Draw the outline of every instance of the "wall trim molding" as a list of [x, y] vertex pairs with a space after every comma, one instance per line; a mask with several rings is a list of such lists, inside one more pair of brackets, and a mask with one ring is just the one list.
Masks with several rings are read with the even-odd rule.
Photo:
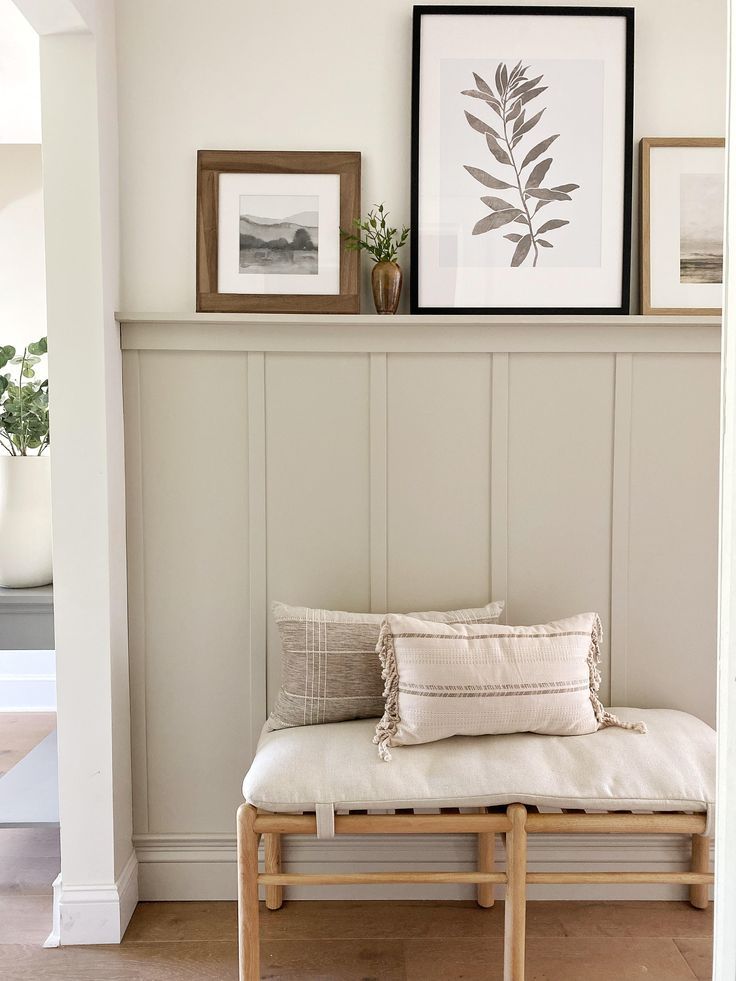
[[509, 353], [494, 353], [492, 357], [491, 374], [491, 489], [490, 499], [491, 515], [490, 521], [491, 535], [491, 567], [490, 574], [491, 588], [490, 595], [495, 599], [504, 601], [505, 608], [500, 621], [507, 623], [508, 607], [508, 532], [509, 408]]
[[255, 315], [163, 314], [120, 314], [122, 350], [140, 350], [323, 353], [620, 353], [718, 353], [720, 349], [720, 317], [546, 317], [372, 316], [273, 316], [268, 319]]
[[149, 830], [148, 802], [147, 696], [146, 677], [146, 604], [145, 547], [143, 506], [144, 494], [141, 359], [137, 351], [123, 352], [123, 389], [126, 435], [125, 446], [126, 524], [128, 576], [128, 619], [131, 731], [131, 760], [134, 777], [134, 790], [132, 803], [134, 827], [141, 830]]
[[370, 510], [369, 519], [370, 535], [369, 550], [370, 572], [370, 612], [385, 612], [388, 608], [388, 492], [387, 488], [388, 416], [387, 400], [388, 388], [388, 367], [386, 353], [371, 353], [370, 358], [369, 377], [370, 485], [369, 492]]
[[139, 899], [138, 878], [138, 861], [136, 852], [132, 851], [129, 858], [115, 882], [108, 885], [77, 884], [65, 886], [60, 875], [54, 883], [53, 928], [43, 947], [101, 944], [118, 944], [122, 939]]
[[[140, 900], [145, 901], [188, 900], [196, 899], [233, 900], [236, 895], [236, 855], [234, 834], [158, 834], [137, 835], [134, 839], [140, 870]], [[410, 870], [472, 869], [475, 855], [475, 836], [444, 835], [386, 836], [364, 837], [341, 836], [327, 842], [305, 836], [294, 836], [284, 839], [284, 860], [290, 871], [315, 872], [328, 866], [331, 872], [375, 870], [388, 867]], [[618, 869], [672, 871], [686, 867], [690, 857], [688, 836], [656, 835], [539, 835], [529, 836], [529, 867], [536, 871], [561, 871]], [[434, 886], [377, 886], [292, 888], [288, 892], [292, 899], [472, 899], [472, 887], [438, 885]], [[578, 899], [681, 899], [686, 897], [686, 887], [674, 886], [638, 885], [558, 886], [531, 886], [530, 898], [571, 900]], [[496, 856], [500, 865], [505, 860], [501, 838], [497, 835]]]
[[266, 714], [265, 709], [267, 702], [267, 627], [269, 611], [267, 597], [266, 445], [266, 369], [264, 353], [250, 352], [247, 356], [247, 394], [248, 416], [247, 424], [248, 472], [248, 538], [250, 689], [250, 703], [252, 707], [250, 756], [254, 755]]
[[[516, 618], [587, 608], [611, 615], [612, 704], [627, 704], [615, 691], [627, 664], [626, 649], [641, 638], [644, 601], [629, 593], [629, 524], [643, 506], [663, 513], [656, 495], [665, 489], [638, 459], [661, 430], [667, 474], [688, 467], [704, 479], [683, 484], [682, 512], [708, 506], [710, 452], [715, 421], [710, 400], [718, 362], [719, 318], [615, 318], [279, 317], [152, 314], [122, 322], [126, 414], [130, 639], [135, 843], [141, 864], [140, 891], [143, 899], [223, 899], [234, 896], [234, 845], [231, 834], [185, 834], [230, 830], [236, 805], [223, 789], [238, 786], [252, 755], [267, 705], [265, 688], [278, 685], [278, 638], [269, 625], [268, 597], [347, 608], [382, 610], [393, 604], [421, 609], [445, 602], [459, 606], [506, 598]], [[218, 513], [218, 494], [204, 481], [185, 485], [192, 461], [177, 443], [153, 458], [149, 451], [161, 435], [155, 404], [156, 379], [164, 364], [192, 372], [202, 355], [227, 369], [238, 393], [220, 392], [232, 411], [240, 467], [222, 499], [240, 522], [233, 537]], [[220, 597], [208, 593], [201, 613], [214, 636], [225, 621], [223, 659], [245, 684], [223, 714], [213, 688], [202, 691], [200, 648], [181, 629], [180, 616], [198, 633], [199, 607], [180, 611], [179, 589], [204, 572], [155, 488], [158, 467], [174, 467], [188, 521], [200, 513], [227, 545], [221, 556], [237, 577], [237, 631]], [[705, 717], [708, 679], [691, 657], [689, 633], [681, 646], [650, 642], [643, 665], [628, 657], [630, 690], [642, 670], [681, 656], [687, 669], [651, 696]], [[287, 847], [294, 862], [328, 861], [348, 871], [357, 859], [399, 867], [448, 855], [470, 862], [473, 848], [435, 841], [414, 853], [405, 842], [372, 852], [341, 843], [327, 856], [296, 842]], [[677, 403], [689, 381], [691, 426], [684, 432], [671, 430], [667, 416], [651, 407]], [[657, 529], [655, 558], [691, 552], [698, 528], [680, 546], [665, 527]], [[458, 461], [444, 450], [455, 440], [473, 448], [474, 481], [457, 480]], [[194, 797], [175, 776], [187, 754], [199, 760], [203, 785]], [[171, 665], [172, 645], [177, 651], [185, 716], [180, 713], [160, 668]], [[421, 551], [434, 527], [462, 548]], [[652, 398], [631, 401], [631, 383], [640, 365]], [[600, 854], [586, 838], [574, 848], [593, 863]], [[619, 867], [637, 857], [616, 843]], [[193, 710], [206, 704], [207, 732]], [[347, 500], [343, 489], [359, 488], [359, 503]], [[669, 844], [652, 859], [676, 856]], [[230, 746], [222, 765], [206, 767]], [[568, 898], [598, 893], [563, 890]], [[450, 458], [435, 486], [432, 474]], [[552, 861], [566, 860], [557, 842]], [[520, 506], [508, 496], [523, 487]], [[401, 439], [411, 443], [409, 456], [402, 456]], [[702, 533], [703, 553], [715, 542]], [[671, 598], [653, 591], [664, 608]], [[648, 557], [638, 555], [637, 576]], [[393, 888], [371, 894], [397, 896]], [[539, 590], [539, 601], [521, 596]]]
[[613, 451], [611, 525], [611, 593], [610, 616], [610, 700], [613, 705], [627, 705], [627, 667], [629, 596], [629, 542], [631, 495], [631, 459], [633, 376], [633, 356], [629, 353], [618, 353], [615, 358]]

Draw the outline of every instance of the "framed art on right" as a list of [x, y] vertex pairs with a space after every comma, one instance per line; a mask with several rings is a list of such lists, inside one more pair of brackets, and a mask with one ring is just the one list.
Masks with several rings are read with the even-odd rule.
[[721, 138], [644, 138], [641, 142], [641, 297], [643, 314], [680, 315], [719, 315], [722, 308], [725, 166], [725, 141]]
[[625, 314], [629, 312], [634, 44], [634, 8], [535, 5], [453, 6], [414, 6], [412, 128], [411, 312], [435, 314]]

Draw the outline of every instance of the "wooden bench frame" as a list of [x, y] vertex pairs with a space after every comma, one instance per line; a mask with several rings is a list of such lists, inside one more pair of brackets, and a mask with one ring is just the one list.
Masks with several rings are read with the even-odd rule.
[[[280, 814], [263, 811], [245, 803], [239, 808], [237, 818], [239, 981], [257, 981], [260, 977], [259, 930], [259, 886], [265, 886], [267, 909], [276, 910], [282, 905], [285, 885], [312, 885], [398, 883], [460, 883], [477, 885], [477, 904], [487, 908], [494, 904], [494, 884], [505, 884], [504, 981], [524, 981], [526, 901], [526, 884], [541, 883], [647, 883], [688, 884], [690, 903], [701, 910], [708, 906], [708, 888], [714, 878], [710, 869], [710, 839], [705, 836], [706, 814], [674, 812], [651, 813], [563, 811], [559, 813], [543, 813], [515, 802], [504, 809], [474, 813], [445, 812], [437, 814], [396, 813], [392, 814], [351, 813], [335, 816], [335, 835], [404, 834], [477, 834], [477, 870], [472, 872], [404, 872], [398, 871], [331, 874], [282, 873], [281, 864], [281, 837], [288, 834], [317, 835], [316, 814]], [[528, 872], [527, 867], [527, 838], [533, 833], [562, 834], [674, 834], [691, 836], [691, 860], [689, 872]], [[495, 834], [506, 835], [506, 873], [494, 870]], [[261, 834], [265, 845], [265, 871], [260, 874], [258, 851]]]

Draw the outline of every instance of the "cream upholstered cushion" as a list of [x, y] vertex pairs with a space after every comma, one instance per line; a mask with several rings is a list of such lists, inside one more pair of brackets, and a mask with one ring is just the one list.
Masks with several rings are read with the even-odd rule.
[[269, 811], [314, 811], [317, 804], [371, 810], [412, 807], [504, 805], [514, 802], [541, 806], [609, 810], [710, 811], [715, 791], [715, 731], [703, 721], [676, 710], [614, 708], [622, 721], [644, 720], [649, 731], [646, 739], [617, 728], [607, 728], [593, 734], [570, 737], [522, 733], [470, 737], [460, 736], [421, 745], [395, 748], [390, 767], [379, 759], [371, 742], [375, 723], [364, 720], [262, 733], [256, 757], [242, 785], [247, 802]]
[[604, 709], [598, 698], [601, 627], [597, 613], [586, 613], [541, 625], [523, 626], [430, 623], [412, 616], [389, 614], [384, 621], [378, 647], [384, 668], [386, 709], [377, 727], [375, 741], [384, 760], [391, 760], [390, 747], [430, 742], [454, 735], [496, 734], [526, 731], [559, 735], [582, 735], [613, 724], [643, 730], [644, 726], [623, 724]]
[[[282, 685], [267, 724], [272, 729], [381, 716], [384, 708], [380, 661], [375, 650], [384, 614], [354, 613], [290, 606], [274, 602], [273, 615], [280, 634], [282, 657]], [[497, 620], [503, 609], [503, 602], [493, 602], [481, 608], [414, 614], [425, 620], [446, 623], [464, 622], [488, 624]]]

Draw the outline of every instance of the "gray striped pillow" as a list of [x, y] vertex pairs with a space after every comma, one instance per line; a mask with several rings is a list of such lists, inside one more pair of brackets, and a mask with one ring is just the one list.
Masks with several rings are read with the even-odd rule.
[[622, 722], [605, 710], [599, 699], [601, 622], [596, 613], [587, 613], [542, 625], [514, 627], [494, 624], [491, 628], [464, 624], [442, 624], [402, 615], [387, 615], [382, 628], [378, 648], [384, 668], [386, 707], [375, 736], [381, 758], [391, 760], [390, 747], [430, 742], [451, 736], [529, 732], [557, 735], [589, 734], [607, 725], [646, 731], [640, 724]]
[[[376, 649], [384, 614], [354, 613], [288, 606], [278, 602], [273, 604], [273, 615], [280, 634], [282, 658], [282, 685], [267, 723], [267, 730], [381, 716], [384, 710], [383, 686], [380, 663]], [[491, 601], [486, 607], [445, 612], [427, 612], [414, 615], [424, 620], [445, 623], [493, 623], [501, 615], [504, 603]]]

